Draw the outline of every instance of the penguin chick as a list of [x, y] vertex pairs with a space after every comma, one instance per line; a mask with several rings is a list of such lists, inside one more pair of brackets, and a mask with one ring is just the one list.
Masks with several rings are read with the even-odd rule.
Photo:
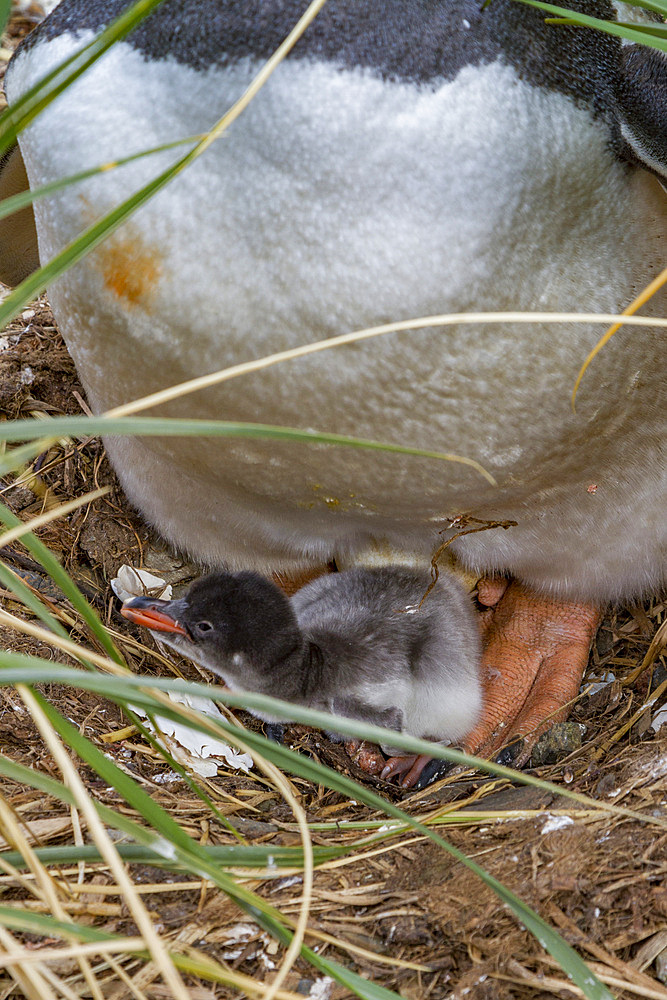
[[[375, 569], [357, 569], [319, 577], [288, 599], [275, 584], [253, 572], [216, 573], [196, 581], [184, 597], [170, 602], [141, 597], [128, 601], [121, 611], [126, 618], [145, 626], [178, 652], [223, 678], [231, 689], [262, 693], [300, 705], [438, 741], [459, 741], [474, 727], [481, 710], [481, 686], [478, 669], [482, 648], [473, 606], [455, 580], [443, 574], [420, 606], [431, 581], [430, 572], [394, 566]], [[409, 771], [416, 758], [407, 758], [409, 766], [391, 768], [392, 777]], [[254, 711], [254, 715], [273, 723], [276, 717]], [[383, 751], [393, 757], [401, 752], [383, 744]]]

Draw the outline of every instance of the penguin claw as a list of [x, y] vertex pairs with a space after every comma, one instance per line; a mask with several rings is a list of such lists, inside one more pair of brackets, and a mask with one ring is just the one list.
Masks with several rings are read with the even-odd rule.
[[431, 758], [425, 765], [418, 779], [412, 787], [418, 791], [423, 789], [444, 777], [449, 773], [452, 768], [452, 764], [450, 762], [436, 758]]
[[423, 755], [394, 756], [388, 759], [380, 775], [382, 779], [390, 782], [397, 778], [397, 784], [404, 788], [410, 788], [417, 787], [423, 772], [433, 761], [429, 756]]
[[388, 758], [380, 774], [381, 779], [390, 782], [396, 780], [396, 784], [402, 784], [401, 776], [409, 773], [417, 760], [417, 755], [407, 755], [405, 756], [396, 756]]
[[520, 737], [517, 737], [504, 746], [496, 756], [494, 761], [498, 764], [509, 767], [517, 764], [527, 748], [527, 741]]

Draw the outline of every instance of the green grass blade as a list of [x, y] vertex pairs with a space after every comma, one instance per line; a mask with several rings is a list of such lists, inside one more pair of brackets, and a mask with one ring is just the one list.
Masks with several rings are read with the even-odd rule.
[[[213, 436], [270, 439], [312, 444], [352, 447], [444, 461], [451, 461], [471, 467], [494, 486], [495, 480], [476, 460], [450, 453], [421, 449], [331, 433], [262, 424], [219, 421], [146, 417], [127, 417], [117, 418], [76, 416], [52, 418], [47, 424], [55, 436], [88, 435]], [[0, 424], [0, 440], [11, 441], [24, 440], [39, 435], [44, 437], [44, 421], [18, 420]]]
[[[88, 926], [60, 921], [52, 917], [8, 907], [0, 907], [0, 924], [20, 931], [43, 935], [49, 938], [62, 938], [72, 942], [95, 943], [108, 943], [123, 942], [123, 937]], [[307, 948], [303, 948], [313, 959], [312, 964], [347, 987], [364, 1000], [402, 1000], [399, 995], [362, 977], [331, 960], [325, 960]], [[170, 959], [179, 970], [208, 980], [226, 983], [238, 989], [238, 982], [231, 974], [227, 976], [224, 966], [174, 952], [169, 952]], [[132, 954], [149, 960], [149, 953], [139, 950]]]
[[164, 744], [160, 743], [155, 734], [159, 728], [154, 717], [149, 714], [149, 719], [154, 731], [150, 730], [128, 705], [124, 705], [123, 709], [141, 735], [158, 755], [162, 756], [174, 773], [178, 774], [194, 795], [202, 801], [224, 828], [241, 842], [245, 843], [245, 838], [232, 823], [217, 807], [213, 801], [193, 777], [172, 755]]
[[[165, 186], [209, 147], [242, 112], [284, 57], [296, 43], [326, 0], [311, 0], [310, 4], [281, 44], [263, 65], [239, 99], [214, 125], [210, 131], [187, 153], [74, 239], [47, 263], [23, 281], [4, 301], [0, 308], [0, 327], [7, 323], [37, 294], [100, 243], [135, 211]], [[125, 15], [145, 14], [160, 0], [140, 0], [114, 23], [116, 27]], [[98, 44], [105, 34], [104, 32], [91, 45]], [[57, 81], [50, 81], [52, 89], [58, 86]]]
[[[288, 868], [302, 866], [303, 854], [301, 847], [290, 847], [250, 845], [198, 845], [213, 865], [246, 868], [267, 867], [272, 858], [276, 866]], [[64, 784], [39, 771], [0, 755], [0, 777], [35, 788], [67, 806], [75, 805], [74, 796]], [[80, 861], [103, 860], [94, 844], [36, 848], [35, 852], [44, 864], [76, 864]], [[191, 868], [174, 862], [144, 843], [135, 842], [115, 845], [120, 856], [129, 863], [146, 864], [181, 872]], [[142, 829], [138, 824], [112, 809], [94, 800], [97, 811], [105, 823], [135, 840], [135, 834]], [[348, 847], [313, 845], [313, 852], [318, 864], [349, 853]], [[25, 859], [17, 851], [2, 851], [0, 856], [14, 867], [21, 869], [26, 867]]]
[[617, 22], [625, 27], [631, 28], [637, 31], [649, 34], [653, 34], [658, 37], [667, 37], [667, 25], [663, 24], [635, 24], [631, 22]]
[[0, 561], [0, 581], [6, 589], [14, 593], [19, 601], [27, 608], [48, 628], [61, 637], [66, 639], [70, 638], [67, 631], [40, 598], [34, 594], [18, 575], [13, 572], [4, 562]]
[[[69, 638], [68, 633], [42, 600], [32, 592], [19, 576], [14, 573], [10, 568], [0, 561], [0, 580], [6, 588], [14, 593], [18, 599], [44, 624], [58, 635], [64, 638]], [[49, 442], [41, 438], [22, 447], [18, 447], [5, 453], [0, 460], [0, 477], [24, 466], [42, 452], [48, 448]], [[16, 517], [13, 523], [5, 523], [8, 528], [22, 523]], [[0, 522], [2, 518], [2, 511], [10, 513], [6, 507], [0, 507]], [[104, 639], [109, 637], [104, 629]], [[36, 538], [30, 534], [30, 538]]]
[[0, 154], [15, 142], [19, 132], [71, 84], [77, 79], [114, 44], [123, 38], [158, 6], [163, 0], [138, 0], [124, 11], [91, 41], [46, 74], [18, 100], [0, 116]]
[[[661, 24], [644, 25], [631, 22], [618, 21], [613, 23], [617, 24], [619, 27], [626, 28], [633, 32], [642, 32], [646, 35], [650, 36], [654, 36], [659, 39], [667, 37], [666, 26]], [[552, 17], [545, 19], [545, 23], [552, 25], [557, 25], [572, 26], [576, 27], [580, 26], [578, 21], [571, 17]], [[653, 47], [649, 39], [645, 37], [643, 44]]]
[[667, 0], [625, 0], [625, 2], [631, 6], [650, 11], [664, 17], [667, 17]]
[[[291, 847], [251, 845], [205, 845], [204, 849], [211, 862], [224, 868], [236, 868], [245, 869], [266, 868], [270, 863], [279, 868], [303, 868], [303, 850], [298, 846]], [[51, 847], [33, 848], [33, 852], [43, 865], [75, 866], [81, 863], [105, 863], [95, 844], [83, 844]], [[123, 860], [128, 864], [149, 865], [162, 869], [181, 870], [149, 848], [134, 843], [126, 844], [116, 844], [116, 849]], [[348, 847], [313, 845], [313, 854], [316, 864], [321, 864], [350, 853]], [[0, 858], [6, 864], [18, 870], [25, 870], [30, 867], [19, 851], [1, 851]]]
[[0, 32], [4, 31], [8, 22], [11, 10], [11, 0], [0, 0]]
[[12, 927], [17, 930], [52, 937], [62, 938], [75, 942], [101, 942], [122, 940], [121, 936], [114, 935], [90, 926], [63, 921], [41, 914], [6, 906], [0, 906], [0, 923], [5, 926]]
[[[17, 763], [0, 754], [0, 775], [19, 784], [25, 784], [42, 791], [55, 799], [69, 806], [76, 806], [76, 801], [70, 790], [60, 782], [36, 770]], [[110, 827], [118, 830], [147, 849], [153, 850], [149, 841], [154, 839], [139, 824], [120, 813], [94, 800], [96, 810], [104, 823]], [[164, 858], [164, 852], [155, 852]]]
[[[427, 837], [471, 870], [489, 886], [550, 953], [590, 1000], [611, 1000], [611, 995], [574, 950], [535, 912], [473, 861], [430, 829], [375, 793], [347, 778], [267, 740], [258, 734], [244, 730], [242, 738], [246, 744], [285, 770], [324, 784], [393, 817]], [[40, 698], [43, 709], [54, 726], [74, 749], [98, 771], [105, 781], [115, 785], [114, 775], [118, 771], [119, 791], [125, 798], [125, 790], [129, 791], [129, 803], [140, 809], [138, 802], [145, 797], [150, 803], [151, 822], [157, 819], [159, 832], [166, 836], [173, 826], [171, 818], [139, 788], [117, 768]], [[188, 861], [205, 877], [210, 877], [242, 906], [276, 936], [290, 935], [280, 922], [280, 914], [263, 901], [256, 902], [248, 891], [234, 884], [225, 886], [220, 873], [210, 873], [209, 866], [194, 842], [187, 848], [188, 835], [177, 827], [176, 840], [171, 842], [175, 856]], [[311, 712], [310, 717], [321, 717], [325, 727], [340, 731], [358, 729], [367, 738], [425, 747], [425, 752], [437, 751], [434, 755], [443, 756], [444, 748], [370, 726]], [[70, 677], [69, 683], [102, 693], [118, 703], [118, 679], [74, 671], [69, 668], [49, 669], [50, 679]], [[218, 697], [219, 688], [164, 679], [129, 676], [121, 679], [124, 686], [138, 689], [140, 685], [172, 689], [187, 687], [191, 693], [203, 687], [209, 696]], [[193, 726], [209, 733], [211, 725], [222, 732], [233, 742], [233, 727], [221, 720], [210, 720], [210, 725]], [[0, 663], [28, 662], [32, 659], [14, 654], [1, 654]], [[150, 695], [145, 689], [131, 694], [132, 701], [150, 705]], [[177, 718], [179, 713], [153, 701], [152, 711]], [[160, 851], [155, 839], [142, 832], [137, 839]], [[222, 701], [234, 700], [247, 703], [262, 696], [248, 696], [244, 694], [236, 698], [220, 697]], [[14, 671], [4, 669], [0, 674], [0, 684], [6, 682]], [[288, 712], [292, 718], [297, 714], [293, 705]], [[265, 703], [281, 704], [272, 699], [263, 698]], [[503, 769], [515, 778], [526, 777]], [[43, 669], [37, 676], [43, 680], [46, 674]], [[320, 957], [312, 953], [313, 961], [321, 962]], [[23, 682], [29, 682], [27, 668]]]
[[[50, 440], [36, 440], [22, 446], [6, 451], [0, 458], [0, 478], [26, 465], [36, 458], [40, 453], [48, 448]], [[0, 422], [0, 440], [2, 440], [1, 428], [3, 427], [5, 422]]]
[[[667, 0], [624, 0], [625, 4], [657, 14], [660, 16], [667, 16]], [[569, 11], [576, 15], [578, 11]], [[632, 23], [633, 28], [639, 26]]]
[[52, 282], [98, 245], [122, 224], [135, 210], [146, 202], [184, 168], [192, 157], [192, 152], [180, 158], [176, 163], [89, 227], [79, 236], [69, 243], [46, 264], [35, 271], [12, 291], [4, 300], [0, 308], [0, 328], [4, 326], [19, 313], [24, 306], [44, 290]]
[[[128, 835], [139, 845], [170, 867], [178, 867], [194, 873], [199, 877], [208, 878], [230, 895], [257, 909], [266, 909], [266, 915], [278, 920], [281, 914], [250, 891], [238, 886], [211, 861], [204, 847], [191, 839], [185, 831], [130, 778], [64, 719], [38, 692], [34, 693], [55, 729], [98, 774], [118, 791], [128, 804], [135, 808], [152, 827], [148, 829], [125, 816], [95, 801], [95, 807], [104, 822]], [[22, 781], [48, 792], [58, 800], [71, 805], [76, 803], [72, 794], [63, 784], [0, 756], [0, 773], [16, 781]]]
[[[432, 830], [415, 820], [392, 803], [354, 781], [300, 756], [286, 748], [271, 743], [259, 734], [244, 732], [243, 738], [245, 742], [283, 769], [341, 792], [350, 798], [382, 811], [431, 840], [480, 878], [506, 904], [516, 917], [533, 935], [542, 947], [551, 954], [568, 976], [582, 991], [589, 1000], [613, 1000], [612, 995], [573, 948], [542, 918], [518, 897], [466, 855]], [[371, 740], [375, 737], [365, 726], [362, 734]], [[394, 734], [385, 730], [384, 739], [394, 740]], [[330, 728], [338, 728], [338, 719], [335, 726]]]
[[4, 199], [0, 203], [0, 219], [7, 217], [23, 209], [37, 200], [97, 175], [108, 172], [145, 157], [168, 151], [183, 145], [194, 144], [201, 140], [201, 136], [192, 136], [160, 145], [117, 160], [111, 161], [46, 184], [33, 190], [28, 190]]
[[[159, 837], [142, 830], [136, 832], [136, 839], [169, 858], [181, 861], [199, 875], [212, 881], [277, 939], [288, 945], [293, 933], [283, 925], [281, 913], [254, 893], [236, 883], [207, 858], [200, 845], [189, 837], [164, 809], [66, 720], [43, 698], [35, 692], [41, 708], [54, 728], [71, 748], [107, 782], [159, 832]], [[366, 980], [329, 959], [325, 959], [303, 945], [300, 953], [319, 969], [351, 989], [363, 1000], [399, 1000], [398, 995]], [[156, 705], [153, 710], [162, 712], [162, 706]]]
[[[97, 614], [68, 574], [47, 546], [30, 532], [22, 537], [21, 541], [35, 559], [40, 562], [52, 580], [79, 613], [100, 643], [108, 656], [121, 666], [125, 666], [124, 661]], [[6, 528], [14, 528], [24, 523], [5, 506], [0, 503], [0, 521]]]
[[[151, 689], [214, 699], [230, 707], [269, 715], [325, 730], [332, 730], [346, 736], [359, 736], [380, 743], [390, 742], [410, 753], [422, 753], [466, 767], [473, 767], [497, 777], [532, 786], [591, 808], [601, 809], [619, 815], [631, 816], [663, 830], [667, 828], [666, 820], [651, 814], [638, 814], [620, 807], [590, 799], [565, 787], [559, 787], [525, 772], [517, 771], [494, 762], [467, 755], [452, 747], [427, 741], [351, 719], [293, 705], [276, 698], [245, 692], [233, 693], [218, 684], [206, 684], [171, 678], [131, 674], [115, 677], [95, 672], [86, 672], [35, 657], [0, 650], [0, 685], [57, 683], [92, 691], [121, 705], [127, 700], [147, 712], [155, 713], [178, 721], [182, 720], [176, 704], [158, 704], [150, 693]], [[233, 742], [240, 730], [221, 719], [209, 719], [199, 725], [187, 722], [203, 732], [209, 732], [211, 724]], [[297, 756], [304, 766], [316, 768], [304, 776], [315, 782], [319, 780], [319, 765], [309, 764], [306, 758]], [[285, 747], [269, 742], [261, 744], [277, 753], [286, 753]], [[243, 731], [243, 740], [265, 739], [247, 731]]]
[[[40, 705], [52, 726], [85, 763], [92, 767], [105, 782], [113, 786], [126, 802], [139, 811], [148, 824], [177, 847], [194, 854], [202, 854], [200, 847], [161, 806], [128, 775], [88, 740], [57, 711], [53, 706], [38, 695]], [[154, 701], [152, 711], [157, 711], [158, 707]]]
[[[568, 24], [591, 28], [644, 45], [649, 45], [667, 53], [667, 39], [650, 36], [639, 30], [635, 26], [627, 27], [613, 21], [607, 21], [538, 0], [514, 0], [565, 20]], [[646, 4], [640, 4], [647, 9], [654, 9]], [[654, 7], [659, 10], [661, 5], [655, 3]]]

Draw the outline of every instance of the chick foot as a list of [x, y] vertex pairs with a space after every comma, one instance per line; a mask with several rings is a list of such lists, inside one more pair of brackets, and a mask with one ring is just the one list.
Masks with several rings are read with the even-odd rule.
[[[387, 760], [380, 776], [383, 780], [390, 781], [397, 779], [397, 784], [404, 788], [421, 787], [424, 780], [423, 775], [424, 770], [433, 760], [429, 755], [406, 755], [392, 757]], [[430, 775], [428, 780], [432, 780]]]

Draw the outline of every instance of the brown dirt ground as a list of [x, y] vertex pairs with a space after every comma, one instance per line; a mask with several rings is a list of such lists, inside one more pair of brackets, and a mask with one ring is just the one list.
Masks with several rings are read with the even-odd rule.
[[[662, 953], [667, 965], [667, 739], [649, 729], [650, 712], [640, 707], [667, 675], [664, 655], [630, 685], [623, 682], [643, 660], [653, 636], [666, 616], [666, 601], [657, 596], [635, 607], [609, 610], [591, 655], [589, 677], [612, 671], [617, 680], [592, 697], [581, 696], [570, 717], [586, 727], [582, 746], [562, 760], [532, 772], [602, 802], [613, 802], [662, 822], [662, 828], [638, 819], [568, 807], [575, 822], [553, 832], [542, 832], [549, 814], [567, 805], [551, 794], [470, 774], [454, 775], [426, 792], [411, 794], [382, 790], [420, 818], [442, 808], [467, 813], [468, 820], [446, 830], [447, 837], [555, 925], [620, 997], [667, 997], [654, 960]], [[309, 929], [335, 937], [339, 944], [320, 942], [320, 951], [412, 1000], [568, 997], [579, 995], [555, 964], [490, 891], [467, 870], [420, 837], [405, 835], [378, 852], [327, 865], [317, 872]], [[197, 570], [168, 552], [125, 501], [98, 439], [56, 445], [21, 477], [5, 482], [1, 497], [23, 520], [99, 485], [111, 485], [111, 494], [39, 531], [113, 630], [125, 637], [123, 648], [133, 669], [201, 678], [193, 664], [166, 665], [129, 641], [140, 636], [120, 617], [108, 581], [121, 563], [160, 565], [184, 581]], [[232, 946], [236, 925], [248, 922], [224, 894], [196, 882], [180, 886], [153, 869], [132, 869], [133, 879], [149, 893], [144, 898], [163, 934], [259, 980], [272, 979], [266, 963], [279, 960], [281, 952], [252, 925], [240, 946]], [[81, 413], [85, 405], [76, 373], [43, 299], [7, 328], [0, 343], [0, 411], [5, 418]], [[125, 723], [117, 709], [91, 694], [50, 687], [46, 693], [52, 703], [146, 787], [195, 838], [214, 844], [232, 839], [180, 780], [164, 786], [165, 763], [135, 735], [113, 738]], [[299, 844], [293, 816], [274, 787], [259, 777], [223, 772], [205, 784], [218, 806], [254, 844]], [[86, 870], [87, 893], [77, 886], [78, 871], [69, 872], [66, 908], [73, 917], [110, 931], [133, 933], [132, 920], [109, 875], [90, 866]], [[2, 790], [8, 804], [42, 846], [74, 842], [70, 811], [30, 788], [7, 783]], [[14, 760], [55, 775], [56, 770], [16, 692], [1, 688], [0, 752]], [[311, 821], [349, 821], [380, 817], [335, 793], [296, 778], [293, 784]], [[341, 747], [296, 725], [288, 730], [289, 743], [373, 786], [381, 787], [351, 764]], [[68, 605], [18, 544], [4, 551], [6, 561], [59, 608]], [[296, 914], [301, 885], [282, 878], [250, 883], [285, 913]], [[313, 970], [298, 962], [285, 986], [302, 994], [340, 1000], [351, 995], [338, 985], [319, 995]], [[168, 997], [155, 969], [130, 957], [121, 964], [148, 997]], [[0, 875], [0, 901], [37, 909], [42, 905], [13, 874]], [[44, 644], [2, 628], [3, 647], [55, 659], [63, 657]], [[103, 802], [118, 808], [119, 798], [92, 772], [82, 770], [90, 790]], [[238, 996], [226, 988], [189, 980], [193, 998]], [[315, 834], [315, 843], [345, 843], [353, 837], [342, 829]], [[115, 998], [132, 994], [111, 974], [103, 994]], [[27, 616], [8, 592], [2, 590], [3, 608]], [[0, 968], [0, 995], [12, 993], [12, 976]], [[77, 971], [65, 959], [56, 970], [61, 977]], [[30, 19], [14, 21], [14, 34], [24, 31]], [[249, 727], [257, 723], [240, 712]]]

